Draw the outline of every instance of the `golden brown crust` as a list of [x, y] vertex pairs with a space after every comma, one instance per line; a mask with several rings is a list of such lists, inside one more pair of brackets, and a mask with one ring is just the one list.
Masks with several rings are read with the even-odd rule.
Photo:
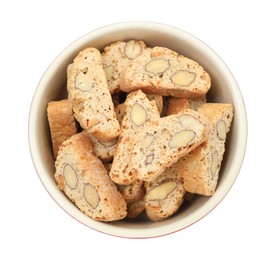
[[198, 99], [194, 99], [182, 98], [169, 97], [168, 102], [167, 116], [168, 115], [170, 115], [178, 113], [186, 109], [190, 109], [197, 110], [202, 104], [206, 103], [206, 98], [205, 96], [203, 97]]
[[51, 136], [54, 158], [56, 158], [60, 146], [61, 146], [62, 142], [66, 140], [73, 135], [77, 133], [77, 126], [76, 121], [74, 117], [72, 107], [69, 101], [65, 99], [64, 100], [56, 101], [52, 101], [48, 103], [47, 112], [48, 119], [51, 135]]
[[206, 103], [199, 108], [198, 111], [199, 112], [208, 118], [212, 126], [211, 134], [208, 140], [184, 157], [180, 159], [180, 166], [181, 175], [184, 179], [184, 187], [189, 192], [207, 196], [211, 196], [215, 191], [218, 183], [219, 173], [225, 149], [225, 139], [221, 139], [218, 135], [217, 128], [217, 122], [222, 119], [225, 123], [224, 136], [229, 132], [232, 119], [233, 119], [233, 106], [230, 104], [222, 104]]

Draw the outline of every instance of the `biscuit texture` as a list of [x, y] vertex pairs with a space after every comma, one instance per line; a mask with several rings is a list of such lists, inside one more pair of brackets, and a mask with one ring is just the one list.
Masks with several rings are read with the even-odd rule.
[[66, 99], [63, 100], [55, 101], [48, 102], [47, 113], [50, 130], [54, 157], [55, 159], [56, 157], [60, 146], [61, 146], [62, 142], [66, 140], [73, 135], [77, 133], [77, 125], [70, 102]]
[[83, 129], [85, 129], [96, 137], [99, 141], [108, 141], [112, 140], [120, 134], [119, 123], [116, 118], [116, 115], [114, 111], [114, 106], [111, 95], [109, 91], [105, 73], [102, 66], [100, 52], [94, 48], [87, 48], [79, 53], [72, 64], [68, 66], [67, 74], [68, 80], [67, 79], [68, 98], [71, 103], [76, 118]]
[[139, 89], [143, 90], [146, 94], [155, 94], [165, 96], [171, 95], [175, 97], [196, 98], [204, 96], [210, 88], [211, 82], [209, 74], [196, 62], [173, 51], [167, 48], [157, 46], [153, 48], [147, 48], [141, 55], [128, 65], [121, 75], [121, 82], [120, 89], [126, 92], [130, 92]]
[[161, 199], [149, 200], [147, 196], [144, 197], [145, 207], [146, 213], [149, 218], [154, 221], [159, 221], [167, 218], [176, 212], [177, 212], [182, 203], [184, 199], [185, 192], [186, 192], [184, 187], [183, 180], [179, 175], [179, 168], [180, 166], [178, 162], [175, 162], [172, 166], [168, 168], [159, 176], [151, 182], [146, 182], [145, 186], [146, 190], [146, 195], [153, 189], [165, 183], [169, 182], [173, 182], [176, 184], [175, 187], [165, 198]]
[[118, 191], [115, 185], [109, 177], [106, 170], [100, 160], [93, 155], [93, 147], [85, 131], [73, 136], [64, 142], [61, 146], [55, 163], [56, 171], [54, 176], [58, 185], [59, 189], [63, 190], [66, 195], [73, 201], [78, 208], [88, 216], [95, 220], [104, 221], [112, 221], [124, 218], [127, 214], [126, 203], [122, 196]]
[[[230, 104], [205, 103], [197, 110], [199, 112], [208, 118], [211, 123], [212, 128], [210, 137], [200, 146], [182, 158], [180, 160], [180, 173], [184, 181], [184, 187], [188, 192], [208, 196], [213, 195], [217, 186], [221, 165], [225, 150], [226, 135], [229, 131], [233, 117], [233, 106]], [[223, 126], [221, 130], [219, 128], [219, 123]], [[224, 133], [219, 134], [219, 130]]]
[[[116, 183], [122, 185], [126, 185], [131, 184], [137, 179], [129, 167], [132, 159], [131, 157], [131, 153], [134, 148], [136, 144], [134, 139], [137, 134], [144, 129], [150, 126], [154, 121], [158, 120], [160, 116], [157, 107], [150, 102], [156, 103], [153, 101], [149, 101], [145, 94], [141, 90], [133, 92], [128, 95], [126, 100], [121, 109], [121, 113], [124, 115], [121, 124], [121, 133], [115, 150], [114, 157], [111, 169], [109, 174], [112, 180]], [[141, 122], [137, 121], [137, 119], [142, 120], [139, 117], [140, 113], [145, 116]]]
[[132, 148], [130, 169], [134, 176], [144, 181], [151, 181], [163, 172], [180, 158], [187, 154], [198, 146], [208, 138], [211, 130], [210, 124], [206, 117], [193, 110], [188, 109], [180, 113], [161, 118], [149, 126], [140, 131], [133, 140], [136, 145]]

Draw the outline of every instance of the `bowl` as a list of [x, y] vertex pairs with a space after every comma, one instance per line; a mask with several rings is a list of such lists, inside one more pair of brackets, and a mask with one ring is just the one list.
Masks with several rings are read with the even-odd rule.
[[[32, 159], [38, 175], [43, 185], [55, 202], [71, 216], [88, 227], [110, 235], [131, 238], [144, 238], [155, 237], [169, 234], [183, 229], [195, 223], [214, 209], [221, 201], [229, 191], [239, 173], [245, 153], [247, 138], [247, 122], [244, 102], [238, 85], [231, 72], [219, 56], [209, 47], [197, 38], [184, 31], [168, 25], [151, 22], [127, 22], [110, 25], [93, 31], [83, 36], [64, 49], [49, 66], [38, 85], [32, 100], [29, 117], [29, 143]], [[126, 41], [132, 39], [141, 39], [149, 46], [162, 46], [167, 47], [200, 63], [210, 75], [212, 80], [212, 85], [208, 95], [208, 102], [219, 102], [232, 103], [234, 107], [234, 117], [229, 135], [226, 142], [226, 151], [223, 161], [217, 190], [212, 197], [198, 196], [189, 205], [176, 214], [165, 220], [154, 222], [145, 219], [138, 221], [123, 220], [109, 223], [95, 221], [84, 214], [71, 202], [63, 192], [58, 189], [53, 176], [55, 171], [51, 145], [50, 135], [46, 112], [48, 101], [59, 100], [66, 97], [66, 69], [78, 52], [87, 47], [94, 47], [101, 50], [110, 43], [120, 40]]]

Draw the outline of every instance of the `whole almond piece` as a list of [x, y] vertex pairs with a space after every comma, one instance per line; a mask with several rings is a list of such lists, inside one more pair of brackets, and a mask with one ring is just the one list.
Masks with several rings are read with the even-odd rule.
[[164, 199], [177, 187], [177, 183], [172, 181], [168, 181], [153, 188], [147, 193], [146, 198], [148, 200], [160, 200]]
[[173, 136], [172, 137], [169, 143], [169, 146], [172, 148], [176, 148], [185, 147], [194, 139], [196, 135], [194, 131], [192, 130], [183, 130], [181, 131], [180, 131]]
[[70, 189], [74, 189], [76, 188], [78, 183], [78, 179], [74, 169], [73, 169], [71, 165], [67, 164], [66, 164], [63, 170], [63, 173], [64, 179], [67, 185]]
[[137, 103], [133, 105], [131, 109], [130, 116], [131, 121], [137, 126], [140, 126], [144, 124], [147, 118], [147, 114], [146, 110], [139, 104]]

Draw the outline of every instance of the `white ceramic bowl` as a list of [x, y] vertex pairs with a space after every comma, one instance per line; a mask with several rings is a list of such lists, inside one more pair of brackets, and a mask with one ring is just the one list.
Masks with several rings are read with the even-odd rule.
[[[222, 60], [212, 49], [195, 37], [179, 29], [162, 24], [149, 22], [128, 22], [107, 26], [91, 32], [78, 39], [61, 52], [45, 72], [35, 92], [31, 106], [29, 118], [29, 142], [32, 158], [37, 172], [41, 181], [48, 192], [60, 207], [77, 220], [87, 226], [98, 231], [112, 235], [131, 238], [143, 238], [160, 236], [172, 233], [185, 228], [196, 222], [209, 213], [225, 196], [233, 184], [240, 170], [245, 153], [247, 137], [247, 124], [245, 108], [240, 90], [232, 74]], [[226, 102], [234, 104], [235, 113], [231, 130], [226, 143], [226, 151], [221, 170], [219, 182], [216, 192], [212, 197], [196, 197], [190, 206], [164, 221], [154, 222], [148, 220], [138, 221], [120, 221], [112, 223], [97, 222], [86, 216], [58, 189], [53, 176], [55, 170], [46, 112], [48, 101], [58, 100], [66, 96], [66, 67], [82, 49], [91, 46], [101, 49], [113, 42], [120, 40], [129, 40], [138, 39], [145, 41], [148, 46], [164, 46], [199, 62], [211, 76], [212, 86], [208, 96], [208, 102]]]

